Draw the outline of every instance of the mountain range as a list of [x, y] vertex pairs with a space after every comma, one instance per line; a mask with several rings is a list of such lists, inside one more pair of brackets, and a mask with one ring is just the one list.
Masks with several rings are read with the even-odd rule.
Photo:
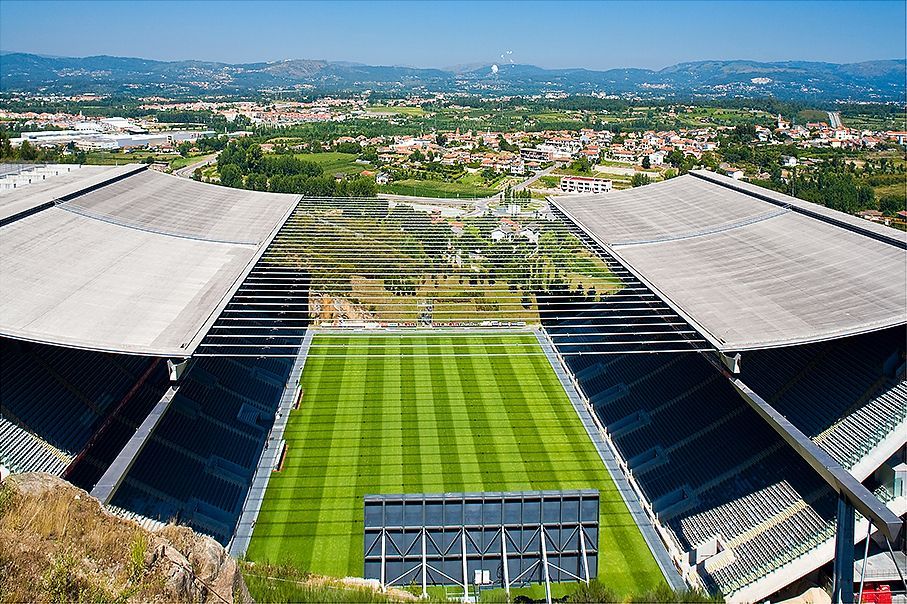
[[162, 61], [110, 56], [54, 57], [22, 53], [0, 53], [0, 92], [165, 94], [170, 96], [207, 94], [250, 95], [273, 90], [294, 90], [324, 93], [373, 91], [399, 93], [426, 91], [489, 94], [599, 93], [635, 97], [773, 97], [787, 99], [878, 101], [905, 101], [907, 64], [904, 59], [883, 60], [844, 64], [799, 61], [767, 62], [732, 60], [685, 62], [658, 70], [625, 68], [600, 71], [585, 69], [547, 69], [523, 64], [475, 65], [443, 69], [416, 68], [301, 59], [240, 64], [199, 61]]

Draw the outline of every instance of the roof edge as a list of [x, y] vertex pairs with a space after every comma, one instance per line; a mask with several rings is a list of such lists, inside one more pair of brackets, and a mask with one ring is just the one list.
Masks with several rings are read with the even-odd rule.
[[[606, 243], [577, 219], [561, 204], [549, 196], [546, 200], [556, 207], [583, 232], [602, 247], [606, 252], [647, 287], [661, 300], [685, 320], [718, 351], [727, 354], [788, 347], [835, 340], [879, 331], [900, 326], [907, 325], [907, 315], [901, 321], [858, 326], [854, 328], [825, 333], [818, 337], [789, 340], [775, 340], [755, 343], [744, 346], [730, 346], [723, 340], [713, 334], [700, 323], [687, 311], [623, 257], [614, 245]], [[708, 181], [712, 179], [700, 177]]]
[[211, 311], [207, 318], [186, 345], [189, 357], [193, 354], [204, 339], [211, 328], [261, 258], [270, 246], [274, 239], [296, 209], [303, 198], [297, 194], [297, 199], [288, 209], [282, 218], [274, 227], [269, 235], [262, 241], [257, 250], [244, 269], [238, 276], [215, 307]]
[[606, 251], [615, 260], [648, 288], [661, 300], [685, 320], [704, 338], [714, 347], [721, 352], [726, 350], [722, 341], [714, 335], [650, 281], [646, 276], [641, 273], [626, 260], [609, 244], [601, 240], [599, 236], [587, 229], [585, 225], [579, 221], [566, 209], [550, 196], [546, 196], [547, 201], [559, 210], [576, 226]]
[[871, 238], [907, 250], [907, 234], [889, 227], [879, 225], [851, 216], [851, 215], [750, 183], [740, 181], [706, 170], [693, 170], [688, 173], [692, 176], [772, 204], [784, 207], [803, 215]]
[[0, 218], [0, 228], [17, 221], [103, 187], [107, 185], [124, 179], [148, 169], [148, 165], [131, 163], [119, 167], [111, 166], [104, 173], [86, 177], [79, 181], [58, 187], [67, 190], [71, 185], [74, 189], [58, 197], [45, 198], [45, 201], [6, 217]]
[[133, 356], [138, 356], [168, 358], [188, 358], [192, 356], [184, 350], [176, 350], [157, 348], [111, 348], [100, 346], [93, 346], [89, 343], [80, 340], [70, 339], [54, 339], [28, 336], [20, 334], [16, 331], [2, 330], [0, 336], [14, 340], [73, 349], [114, 354], [123, 354]]

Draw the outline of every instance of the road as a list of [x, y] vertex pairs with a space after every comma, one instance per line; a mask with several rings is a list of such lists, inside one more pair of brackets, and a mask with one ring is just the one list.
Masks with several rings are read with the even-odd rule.
[[843, 127], [843, 124], [839, 112], [827, 112], [830, 122], [830, 126], [835, 129]]
[[200, 167], [204, 167], [216, 161], [218, 153], [202, 158], [198, 161], [190, 164], [182, 168], [173, 171], [172, 174], [180, 177], [191, 178], [195, 170]]
[[541, 177], [549, 174], [559, 166], [556, 164], [538, 172], [512, 188], [515, 190], [521, 190], [528, 187], [538, 180]]

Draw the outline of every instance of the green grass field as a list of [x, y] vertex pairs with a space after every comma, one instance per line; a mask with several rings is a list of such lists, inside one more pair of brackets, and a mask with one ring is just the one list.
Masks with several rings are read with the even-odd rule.
[[406, 179], [392, 182], [379, 188], [379, 192], [403, 195], [444, 198], [464, 197], [469, 198], [477, 197], [481, 198], [493, 196], [499, 192], [497, 189], [479, 186], [466, 182], [448, 182], [437, 180]]
[[252, 561], [291, 564], [313, 573], [336, 576], [361, 576], [363, 569], [363, 495], [372, 494], [595, 488], [601, 492], [601, 530], [599, 578], [621, 593], [640, 592], [661, 583], [663, 577], [551, 367], [532, 334], [469, 337], [462, 333], [447, 336], [385, 335], [364, 336], [318, 335], [308, 356], [301, 381], [304, 392], [299, 409], [292, 411], [285, 435], [288, 447], [283, 469], [272, 475], [247, 556]]
[[357, 156], [355, 154], [335, 152], [325, 152], [321, 153], [299, 153], [294, 155], [299, 159], [313, 162], [319, 165], [327, 176], [341, 173], [346, 174], [358, 174], [364, 170], [369, 169], [369, 165], [356, 163]]
[[411, 116], [420, 116], [424, 114], [423, 108], [418, 106], [396, 106], [374, 105], [367, 107], [367, 111], [374, 113], [380, 113], [395, 114]]

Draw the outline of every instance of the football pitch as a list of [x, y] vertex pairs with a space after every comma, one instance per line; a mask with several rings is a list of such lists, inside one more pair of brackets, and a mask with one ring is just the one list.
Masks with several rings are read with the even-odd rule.
[[272, 474], [247, 554], [249, 560], [293, 565], [312, 573], [336, 576], [361, 576], [363, 572], [363, 495], [374, 494], [463, 492], [594, 488], [601, 492], [599, 579], [622, 593], [640, 592], [663, 582], [662, 575], [555, 374], [533, 334], [469, 336], [459, 335], [316, 335], [301, 377], [303, 395], [298, 409], [292, 410], [285, 434], [288, 449], [281, 470]]

